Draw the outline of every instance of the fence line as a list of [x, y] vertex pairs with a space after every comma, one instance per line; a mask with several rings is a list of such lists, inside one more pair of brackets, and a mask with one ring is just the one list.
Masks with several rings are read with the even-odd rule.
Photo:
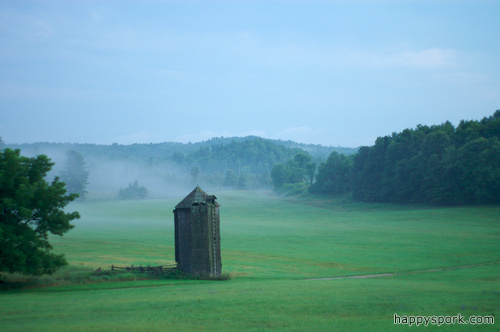
[[177, 264], [169, 264], [171, 265], [153, 266], [150, 265], [146, 266], [141, 265], [137, 266], [132, 265], [132, 266], [123, 267], [119, 266], [111, 265], [111, 271], [106, 271], [99, 268], [94, 272], [94, 275], [100, 275], [109, 274], [113, 272], [124, 271], [131, 271], [150, 274], [155, 275], [163, 275], [171, 273], [177, 270]]

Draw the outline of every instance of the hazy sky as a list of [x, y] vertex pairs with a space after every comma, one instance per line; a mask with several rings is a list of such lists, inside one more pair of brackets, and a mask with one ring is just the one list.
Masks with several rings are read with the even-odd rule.
[[126, 144], [169, 141], [194, 142], [217, 136], [242, 136], [251, 135], [327, 145], [353, 147], [373, 144], [376, 138], [422, 124], [433, 125], [449, 120], [455, 125], [462, 119], [480, 119], [500, 108], [500, 0], [422, 0], [243, 1], [44, 1], [0, 0], [0, 135], [6, 143], [43, 142], [116, 143]]

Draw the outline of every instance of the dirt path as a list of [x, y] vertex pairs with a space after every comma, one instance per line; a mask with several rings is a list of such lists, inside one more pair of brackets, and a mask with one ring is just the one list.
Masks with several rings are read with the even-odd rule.
[[433, 269], [401, 272], [374, 274], [362, 275], [333, 277], [315, 278], [304, 279], [306, 280], [327, 280], [348, 279], [362, 279], [373, 278], [390, 277], [411, 275], [428, 273], [432, 273], [444, 271], [455, 270], [460, 269], [477, 267], [482, 266], [499, 264], [500, 261], [494, 261], [492, 262], [482, 263], [444, 268]]

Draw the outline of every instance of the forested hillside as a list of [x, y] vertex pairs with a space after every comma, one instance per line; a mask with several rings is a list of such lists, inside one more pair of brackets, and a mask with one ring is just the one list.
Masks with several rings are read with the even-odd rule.
[[22, 150], [23, 155], [31, 156], [42, 154], [48, 155], [56, 164], [52, 175], [62, 175], [67, 151], [75, 151], [82, 155], [89, 173], [88, 190], [117, 192], [138, 180], [139, 185], [144, 185], [152, 196], [160, 196], [190, 187], [197, 184], [218, 187], [246, 189], [264, 189], [271, 188], [270, 170], [276, 164], [285, 162], [299, 153], [306, 153], [317, 163], [324, 161], [332, 151], [350, 154], [355, 153], [358, 149], [301, 144], [289, 141], [273, 140], [251, 136], [240, 138], [214, 138], [204, 142], [187, 144], [170, 142], [152, 144], [110, 145], [58, 143], [8, 144], [4, 146]]
[[352, 192], [354, 198], [362, 201], [373, 202], [418, 203], [445, 205], [486, 204], [500, 204], [500, 109], [493, 114], [478, 121], [462, 120], [456, 128], [449, 122], [439, 125], [427, 126], [419, 125], [414, 129], [406, 129], [401, 132], [378, 138], [373, 146], [360, 148], [358, 153], [349, 157], [333, 152], [325, 163], [321, 163], [315, 182], [309, 190], [314, 193], [337, 195]]

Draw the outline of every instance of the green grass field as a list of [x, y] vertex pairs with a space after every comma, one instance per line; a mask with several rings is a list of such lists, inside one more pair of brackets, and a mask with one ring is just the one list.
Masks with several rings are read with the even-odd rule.
[[[174, 263], [173, 208], [180, 199], [133, 201], [92, 201], [70, 205], [69, 210], [78, 210], [83, 217], [75, 222], [76, 227], [62, 238], [51, 238], [56, 251], [65, 253], [70, 265], [53, 276], [27, 281], [27, 285], [52, 285], [48, 287], [36, 287], [1, 291], [0, 296], [0, 331], [81, 331], [114, 330], [137, 331], [288, 330], [307, 331], [366, 330], [370, 331], [397, 330], [405, 327], [393, 324], [393, 315], [458, 315], [499, 316], [500, 305], [500, 207], [434, 208], [419, 208], [355, 203], [341, 200], [321, 200], [317, 198], [291, 199], [287, 200], [264, 193], [248, 192], [221, 192], [216, 194], [221, 205], [221, 235], [223, 271], [232, 277], [227, 281], [174, 280], [173, 279], [74, 283], [98, 267], [108, 268], [112, 265], [157, 265]], [[374, 278], [351, 278], [327, 280], [313, 280], [309, 279], [442, 269], [442, 271]], [[459, 325], [441, 326], [440, 330], [499, 330], [497, 321], [495, 325]], [[482, 264], [474, 267], [451, 269], [458, 266]]]

